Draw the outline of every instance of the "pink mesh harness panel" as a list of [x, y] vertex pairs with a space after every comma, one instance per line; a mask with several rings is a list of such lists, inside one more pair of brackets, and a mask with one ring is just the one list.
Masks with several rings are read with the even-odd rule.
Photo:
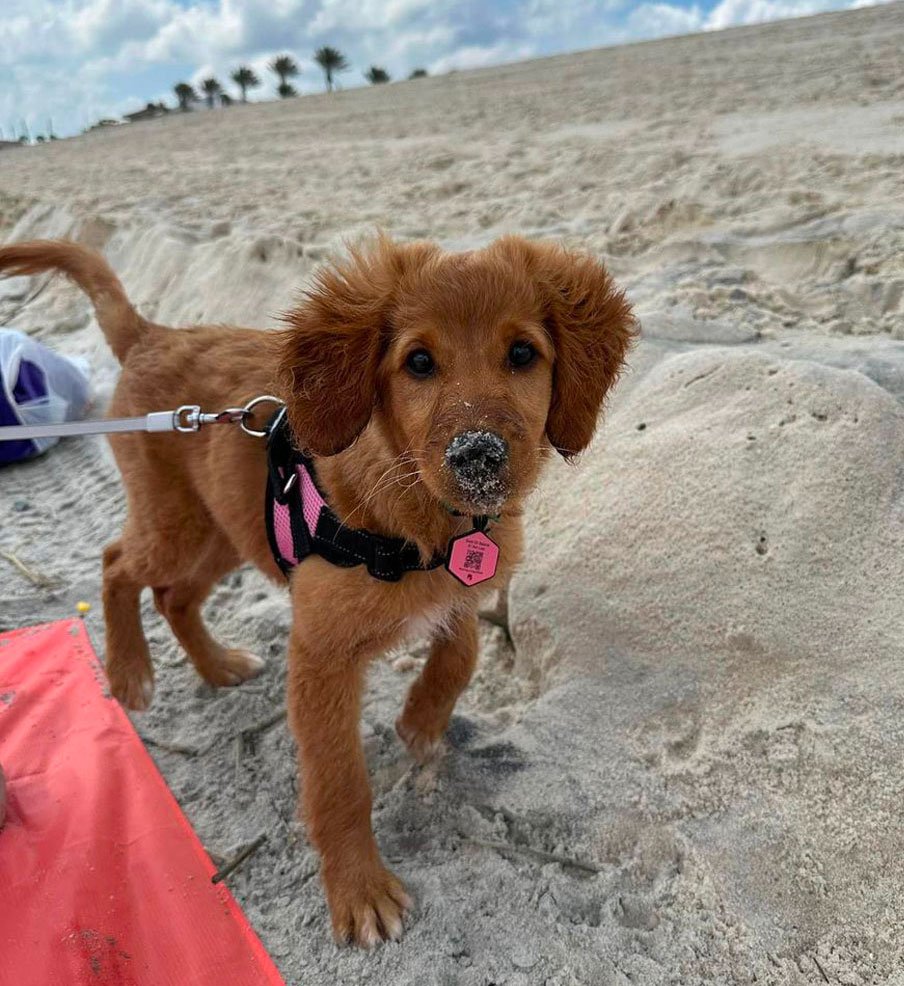
[[[326, 506], [326, 502], [317, 488], [305, 464], [297, 464], [294, 469], [301, 491], [302, 514], [309, 534], [315, 533], [321, 509]], [[279, 552], [283, 559], [292, 566], [297, 565], [300, 560], [296, 556], [293, 539], [289, 502], [280, 502], [274, 499], [272, 505], [274, 535]]]

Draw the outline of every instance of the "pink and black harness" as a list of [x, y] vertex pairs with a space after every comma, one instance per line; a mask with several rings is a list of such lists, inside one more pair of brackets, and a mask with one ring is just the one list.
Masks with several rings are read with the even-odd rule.
[[381, 581], [396, 582], [410, 571], [429, 571], [443, 566], [464, 585], [474, 585], [493, 577], [499, 548], [484, 532], [490, 520], [485, 517], [474, 518], [474, 530], [452, 539], [445, 554], [436, 554], [425, 564], [416, 546], [407, 541], [344, 526], [329, 506], [318, 484], [313, 461], [294, 446], [285, 411], [282, 407], [272, 418], [266, 429], [268, 466], [265, 511], [267, 537], [276, 563], [286, 576], [309, 555], [316, 554], [333, 564], [343, 567], [365, 565], [370, 575]]

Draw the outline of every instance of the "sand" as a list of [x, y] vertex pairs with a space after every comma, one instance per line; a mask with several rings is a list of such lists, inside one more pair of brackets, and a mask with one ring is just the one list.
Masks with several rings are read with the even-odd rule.
[[[270, 326], [322, 258], [378, 224], [399, 237], [433, 236], [451, 249], [480, 245], [507, 231], [560, 238], [604, 256], [640, 311], [645, 332], [596, 442], [577, 467], [553, 466], [530, 506], [527, 557], [508, 594], [509, 628], [485, 621], [480, 671], [458, 709], [443, 762], [415, 769], [390, 726], [425, 652], [422, 644], [373, 667], [362, 726], [375, 791], [374, 824], [384, 853], [418, 900], [405, 940], [368, 954], [333, 946], [314, 855], [293, 815], [297, 792], [292, 744], [280, 713], [289, 612], [284, 594], [248, 569], [232, 574], [212, 596], [207, 617], [221, 639], [250, 646], [269, 659], [262, 678], [219, 693], [201, 684], [147, 601], [144, 610], [159, 682], [153, 709], [133, 720], [207, 848], [224, 858], [265, 832], [269, 840], [228, 881], [290, 984], [491, 984], [904, 983], [901, 810], [904, 793], [904, 500], [904, 5], [894, 4], [805, 20], [620, 48], [274, 104], [195, 113], [4, 154], [0, 160], [0, 240], [67, 233], [103, 248], [144, 313], [178, 324], [212, 319]], [[54, 582], [39, 588], [0, 560], [0, 622], [5, 628], [71, 615], [79, 598], [95, 603], [85, 621], [100, 652], [99, 551], [121, 525], [124, 503], [110, 453], [101, 439], [63, 443], [41, 460], [0, 473], [0, 545]], [[70, 286], [41, 279], [0, 285], [0, 321], [90, 361], [101, 408], [117, 372], [84, 299]]]

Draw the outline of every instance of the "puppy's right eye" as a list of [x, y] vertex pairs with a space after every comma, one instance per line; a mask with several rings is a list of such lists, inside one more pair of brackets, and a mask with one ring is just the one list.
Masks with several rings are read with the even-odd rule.
[[413, 351], [408, 355], [405, 365], [409, 372], [414, 376], [418, 378], [426, 378], [432, 376], [435, 371], [435, 363], [430, 353], [424, 349], [418, 349]]

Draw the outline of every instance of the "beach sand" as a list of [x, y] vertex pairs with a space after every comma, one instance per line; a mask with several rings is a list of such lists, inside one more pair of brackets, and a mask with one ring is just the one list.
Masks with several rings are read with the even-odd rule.
[[[267, 657], [264, 676], [233, 691], [203, 686], [149, 602], [143, 608], [158, 679], [153, 709], [132, 719], [207, 848], [226, 858], [264, 832], [269, 840], [228, 881], [289, 984], [505, 985], [904, 983], [902, 808], [904, 792], [904, 298], [904, 4], [291, 100], [181, 115], [0, 155], [0, 241], [69, 234], [104, 250], [144, 314], [176, 325], [208, 320], [272, 326], [322, 259], [377, 226], [401, 238], [432, 237], [453, 250], [479, 246], [506, 232], [557, 238], [603, 256], [639, 310], [645, 331], [594, 445], [575, 468], [554, 463], [530, 506], [526, 558], [509, 591], [510, 631], [486, 620], [480, 668], [454, 719], [444, 760], [415, 769], [391, 726], [426, 649], [420, 644], [373, 667], [361, 724], [374, 787], [374, 825], [382, 851], [418, 901], [404, 941], [366, 953], [333, 945], [315, 856], [297, 820], [294, 750], [281, 711], [289, 611], [284, 591], [243, 568], [214, 592], [206, 613], [217, 635]], [[0, 472], [0, 547], [53, 581], [38, 587], [0, 558], [0, 623], [4, 629], [74, 614], [78, 599], [95, 604], [85, 621], [101, 654], [100, 548], [118, 534], [125, 508], [116, 470], [103, 439], [65, 442], [39, 460]], [[62, 280], [0, 282], [0, 322], [90, 361], [101, 409], [118, 372], [83, 296]]]

